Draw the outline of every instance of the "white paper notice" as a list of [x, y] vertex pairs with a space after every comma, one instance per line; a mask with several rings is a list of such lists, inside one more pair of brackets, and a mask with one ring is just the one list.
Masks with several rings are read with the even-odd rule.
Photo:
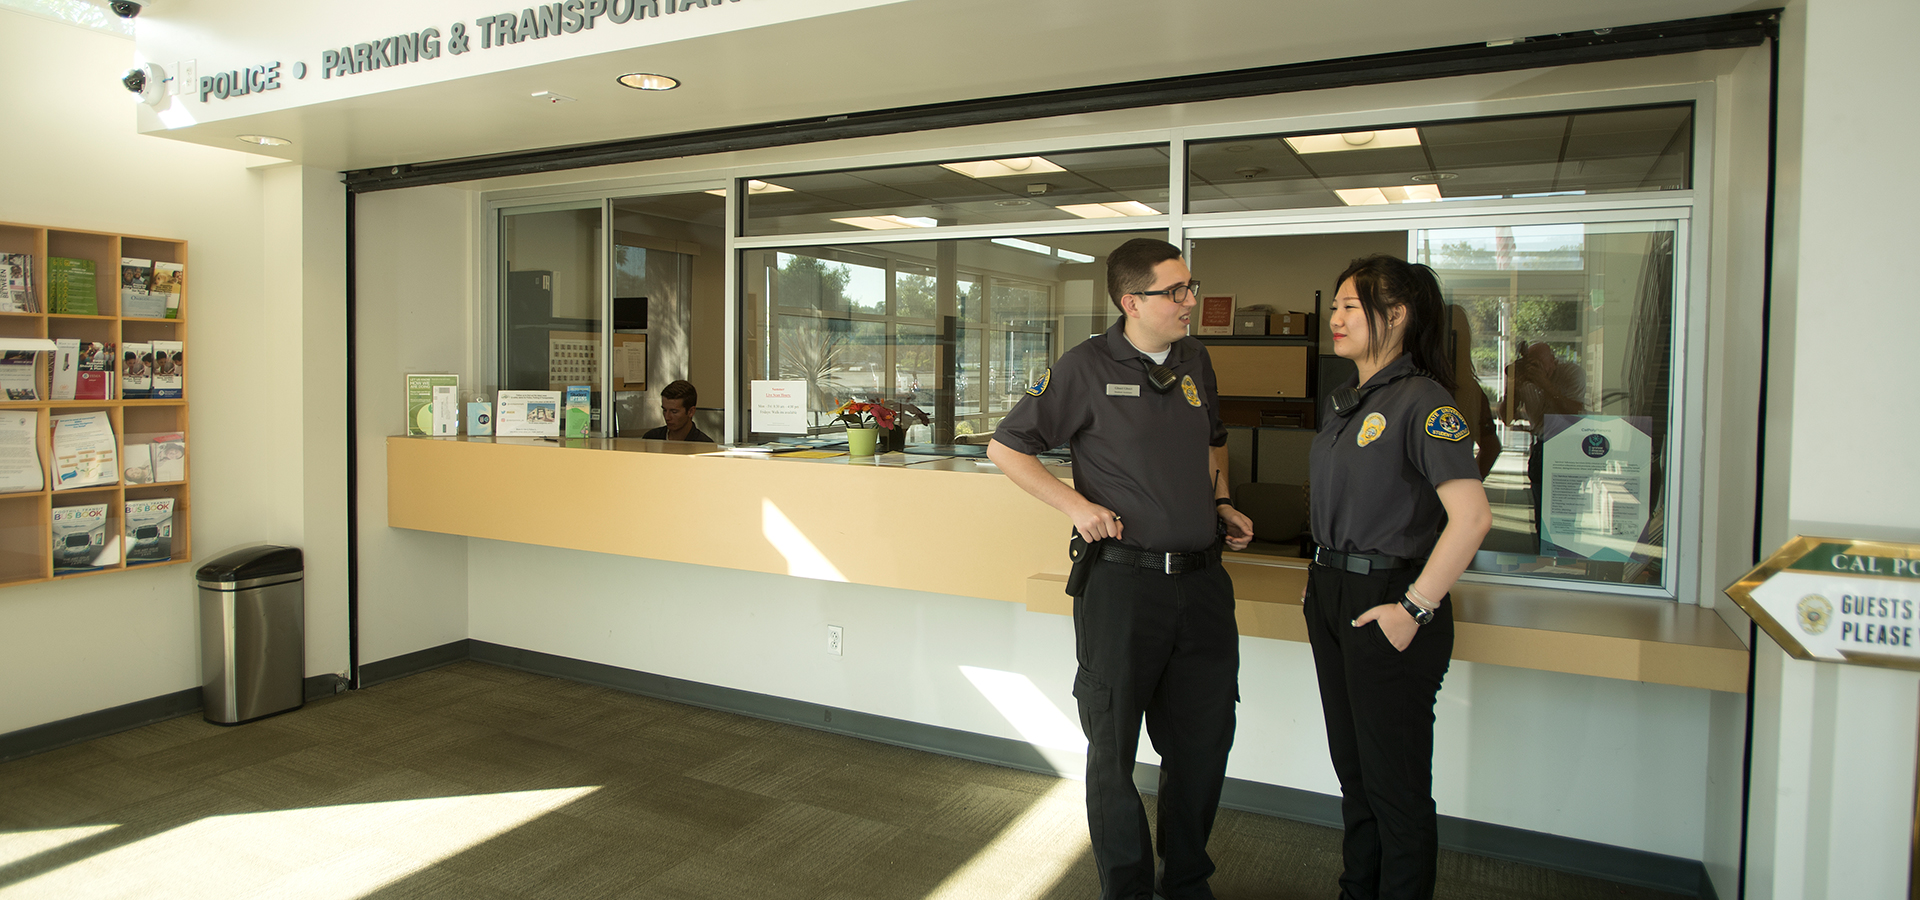
[[1608, 561], [1627, 561], [1636, 553], [1649, 516], [1652, 441], [1650, 417], [1548, 415], [1545, 429], [1543, 505], [1541, 536], [1544, 551]]
[[788, 434], [805, 434], [808, 430], [806, 403], [807, 390], [805, 381], [752, 381], [750, 385], [751, 397], [750, 431], [757, 433]]
[[120, 479], [116, 442], [107, 413], [96, 412], [52, 417], [52, 440], [56, 491], [89, 486], [118, 484]]
[[38, 491], [44, 489], [44, 475], [37, 449], [37, 411], [10, 411], [0, 415], [0, 493]]

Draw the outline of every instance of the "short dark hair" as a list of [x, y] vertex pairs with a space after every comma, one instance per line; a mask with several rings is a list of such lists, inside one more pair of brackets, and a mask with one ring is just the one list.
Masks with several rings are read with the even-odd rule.
[[688, 380], [674, 380], [661, 391], [661, 400], [681, 400], [683, 408], [691, 410], [697, 406], [697, 390]]
[[1408, 312], [1402, 348], [1392, 348], [1409, 353], [1415, 366], [1451, 391], [1456, 386], [1452, 362], [1444, 354], [1444, 339], [1448, 320], [1442, 289], [1433, 270], [1426, 265], [1408, 262], [1386, 254], [1375, 254], [1352, 261], [1335, 282], [1335, 290], [1352, 278], [1368, 325], [1370, 354], [1379, 351], [1387, 330], [1388, 314], [1392, 306], [1403, 306]]
[[1112, 304], [1124, 313], [1120, 298], [1126, 294], [1148, 289], [1153, 282], [1153, 269], [1162, 262], [1182, 256], [1179, 248], [1163, 240], [1148, 238], [1136, 238], [1125, 243], [1110, 254], [1107, 260], [1107, 286]]

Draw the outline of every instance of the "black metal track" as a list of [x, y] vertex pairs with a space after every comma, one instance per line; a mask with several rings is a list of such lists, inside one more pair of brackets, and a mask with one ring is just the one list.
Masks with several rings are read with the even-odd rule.
[[1134, 108], [1538, 68], [1760, 45], [1776, 35], [1780, 8], [1759, 11], [1531, 37], [1498, 46], [1474, 44], [915, 106], [502, 154], [351, 171], [344, 174], [348, 190], [357, 193], [735, 151]]

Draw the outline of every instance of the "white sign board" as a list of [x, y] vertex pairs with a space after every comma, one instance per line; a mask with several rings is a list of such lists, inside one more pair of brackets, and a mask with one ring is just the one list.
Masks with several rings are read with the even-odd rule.
[[756, 433], [785, 434], [806, 434], [808, 430], [806, 400], [808, 392], [804, 381], [756, 381], [750, 381], [751, 411], [749, 430]]
[[1592, 415], [1548, 415], [1545, 423], [1544, 438], [1541, 530], [1542, 552], [1605, 561], [1630, 561], [1636, 553], [1649, 516], [1649, 483], [1652, 457], [1651, 418]]
[[1861, 663], [1900, 668], [1920, 668], [1920, 546], [1814, 537], [1797, 537], [1726, 592], [1765, 628], [1787, 652], [1801, 659]]

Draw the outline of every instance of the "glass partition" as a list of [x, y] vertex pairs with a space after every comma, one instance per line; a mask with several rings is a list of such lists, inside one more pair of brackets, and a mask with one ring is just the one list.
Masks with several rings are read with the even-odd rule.
[[1106, 328], [1116, 314], [1105, 294], [1105, 253], [1131, 238], [1165, 233], [1112, 232], [1038, 237], [907, 242], [746, 250], [740, 254], [742, 291], [747, 327], [746, 380], [787, 380], [805, 383], [809, 426], [815, 434], [840, 430], [830, 412], [847, 399], [882, 399], [925, 416], [905, 429], [907, 443], [930, 453], [984, 445], [996, 425], [1059, 354]]
[[594, 396], [593, 428], [599, 429], [602, 386], [604, 233], [601, 203], [585, 208], [502, 213], [500, 221], [501, 316], [499, 388], [507, 390], [563, 390], [569, 385], [591, 384]]
[[1495, 522], [1471, 570], [1607, 583], [1661, 585], [1664, 577], [1671, 445], [1672, 352], [1679, 222], [1655, 221], [1632, 223], [1494, 226], [1419, 230], [1414, 238], [1420, 260], [1434, 267], [1453, 305], [1458, 379], [1468, 388], [1462, 413], [1481, 431], [1498, 435], [1497, 456], [1485, 482]]

